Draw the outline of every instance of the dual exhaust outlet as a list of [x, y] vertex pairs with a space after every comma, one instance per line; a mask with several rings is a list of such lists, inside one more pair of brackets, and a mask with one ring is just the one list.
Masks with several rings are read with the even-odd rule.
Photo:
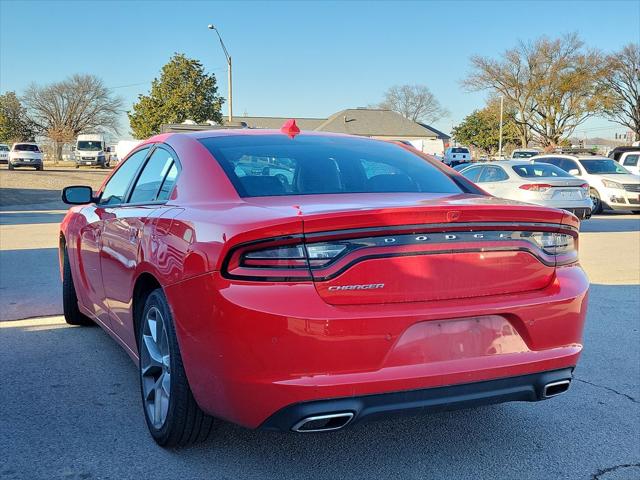
[[[343, 428], [353, 420], [355, 415], [354, 412], [348, 411], [340, 412], [328, 414], [310, 416], [303, 419], [296, 423], [290, 430], [301, 433], [308, 433], [339, 430]], [[545, 384], [542, 390], [542, 398], [545, 399], [554, 397], [568, 391], [571, 382], [570, 378], [558, 381], [552, 382]]]

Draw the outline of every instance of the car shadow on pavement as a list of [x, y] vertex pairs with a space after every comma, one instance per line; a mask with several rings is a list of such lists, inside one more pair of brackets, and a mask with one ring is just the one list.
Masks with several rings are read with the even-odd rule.
[[23, 249], [8, 249], [0, 250], [0, 320], [16, 319], [47, 315], [60, 314], [62, 305], [61, 294], [61, 283], [58, 262], [58, 248], [25, 248]]
[[301, 434], [254, 431], [223, 422], [204, 444], [176, 450], [164, 450], [153, 443], [144, 423], [136, 368], [124, 351], [99, 328], [66, 327], [62, 324], [13, 327], [0, 330], [0, 362], [3, 366], [3, 386], [0, 397], [3, 413], [0, 419], [0, 447], [5, 453], [5, 469], [22, 474], [14, 478], [148, 478], [150, 465], [154, 470], [153, 479], [176, 478], [293, 478], [318, 479], [363, 478], [446, 478], [469, 479], [498, 478], [557, 478], [588, 479], [600, 471], [639, 463], [640, 449], [636, 440], [640, 415], [639, 369], [640, 345], [638, 329], [639, 285], [593, 285], [584, 354], [568, 394], [539, 403], [515, 403], [435, 414], [398, 417], [361, 424], [333, 433]]
[[49, 204], [55, 202], [61, 203], [61, 190], [55, 189], [18, 188], [17, 188], [0, 188], [0, 207], [17, 207], [16, 210], [27, 204], [32, 210], [47, 209], [51, 209]]
[[65, 212], [53, 211], [0, 211], [0, 225], [21, 225], [30, 224], [53, 223], [60, 223], [65, 216]]
[[640, 215], [617, 215], [611, 214], [609, 215], [601, 215], [595, 216], [581, 222], [580, 229], [580, 233], [609, 232], [635, 232], [640, 231]]

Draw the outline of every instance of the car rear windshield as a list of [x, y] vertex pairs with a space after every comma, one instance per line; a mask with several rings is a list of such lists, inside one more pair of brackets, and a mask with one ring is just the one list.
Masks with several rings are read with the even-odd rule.
[[518, 165], [512, 167], [515, 173], [524, 178], [545, 177], [570, 177], [572, 176], [555, 165], [540, 163], [534, 163], [536, 164]]
[[418, 156], [397, 145], [381, 141], [348, 137], [310, 136], [300, 135], [290, 139], [284, 135], [243, 135], [239, 136], [202, 138], [201, 143], [212, 153], [242, 197], [323, 194], [397, 192], [461, 193], [461, 189], [449, 176]]
[[537, 155], [538, 153], [539, 152], [531, 151], [514, 151], [512, 154], [512, 158], [530, 158]]
[[14, 151], [22, 151], [35, 152], [39, 152], [39, 149], [37, 145], [27, 144], [15, 144], [13, 148]]
[[0, 145], [0, 151], [9, 151], [9, 147], [6, 145]]
[[466, 148], [452, 148], [451, 151], [451, 153], [460, 154], [468, 154], [469, 152], [470, 151]]
[[629, 172], [617, 162], [611, 159], [605, 158], [601, 158], [599, 159], [581, 159], [580, 162], [589, 174], [628, 174]]

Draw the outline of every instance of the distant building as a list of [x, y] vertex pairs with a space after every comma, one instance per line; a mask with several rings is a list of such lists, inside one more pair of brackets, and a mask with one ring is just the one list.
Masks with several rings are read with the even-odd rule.
[[244, 127], [248, 128], [279, 129], [283, 123], [291, 118], [295, 118], [296, 123], [301, 130], [341, 133], [356, 135], [387, 140], [409, 140], [436, 139], [449, 140], [450, 136], [428, 125], [410, 120], [391, 110], [365, 108], [355, 108], [342, 110], [326, 118], [270, 117], [234, 116], [232, 126], [226, 123], [218, 126], [207, 125], [179, 124], [166, 125], [162, 127], [162, 132], [171, 132]]

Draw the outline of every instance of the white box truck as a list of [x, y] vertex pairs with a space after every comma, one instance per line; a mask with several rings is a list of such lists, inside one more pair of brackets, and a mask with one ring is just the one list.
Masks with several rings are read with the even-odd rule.
[[123, 160], [134, 148], [142, 142], [141, 140], [120, 140], [115, 147], [115, 153], [119, 162]]
[[78, 136], [75, 146], [75, 158], [76, 168], [78, 168], [82, 165], [91, 166], [100, 166], [102, 169], [108, 167], [110, 163], [110, 158], [108, 154], [104, 135], [100, 134], [83, 134]]
[[441, 160], [444, 156], [445, 144], [443, 139], [423, 139], [409, 140], [413, 147], [422, 152], [436, 157]]

